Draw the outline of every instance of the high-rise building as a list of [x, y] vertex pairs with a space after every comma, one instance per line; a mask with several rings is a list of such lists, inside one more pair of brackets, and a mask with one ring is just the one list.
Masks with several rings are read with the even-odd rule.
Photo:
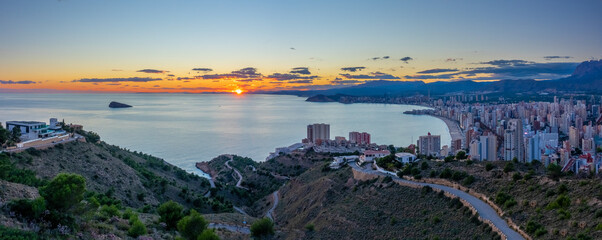
[[575, 148], [579, 148], [580, 146], [580, 141], [579, 143], [580, 137], [579, 130], [575, 127], [571, 126], [569, 130], [569, 141], [571, 145], [571, 147]]
[[369, 133], [365, 132], [359, 133], [361, 132], [350, 132], [349, 135], [349, 141], [360, 145], [367, 145], [371, 143], [371, 138]]
[[521, 119], [511, 119], [508, 123], [508, 127], [504, 133], [504, 160], [512, 160], [516, 158], [520, 161], [524, 161], [524, 145], [522, 123]]
[[438, 156], [440, 152], [441, 146], [440, 135], [432, 135], [429, 131], [428, 135], [424, 136], [420, 136], [418, 141], [419, 153], [425, 155], [429, 155]]
[[496, 135], [490, 134], [486, 136], [480, 136], [479, 147], [479, 160], [482, 161], [493, 161], [497, 160], [497, 140], [495, 136]]
[[329, 124], [325, 124], [323, 123], [319, 124], [315, 123], [317, 124], [308, 125], [307, 128], [307, 138], [309, 142], [314, 143], [318, 142], [318, 140], [322, 140], [322, 141], [331, 139], [330, 138], [330, 126]]
[[526, 162], [531, 162], [534, 160], [542, 161], [541, 160], [540, 139], [538, 136], [534, 136], [526, 138], [525, 143], [526, 141]]
[[583, 153], [589, 153], [593, 154], [594, 153], [596, 148], [595, 146], [595, 142], [593, 138], [585, 138], [583, 139], [582, 140], [582, 149]]

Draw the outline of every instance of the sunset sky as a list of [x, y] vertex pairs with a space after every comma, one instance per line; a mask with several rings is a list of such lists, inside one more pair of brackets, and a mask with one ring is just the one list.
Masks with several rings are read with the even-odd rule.
[[570, 74], [579, 62], [602, 58], [602, 1], [380, 1], [210, 1], [108, 0], [99, 1], [83, 0], [1, 0], [0, 5], [0, 91], [24, 91], [15, 89], [35, 89], [39, 91], [73, 90], [81, 91], [182, 92], [230, 92], [240, 88], [246, 92], [291, 89], [320, 89], [346, 86], [377, 80], [422, 81], [439, 81], [519, 79], [556, 79]]

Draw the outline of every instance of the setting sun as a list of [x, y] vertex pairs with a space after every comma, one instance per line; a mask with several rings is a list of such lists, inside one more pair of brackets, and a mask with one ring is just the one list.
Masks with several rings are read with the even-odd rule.
[[234, 90], [235, 93], [240, 95], [241, 94], [243, 93], [243, 90], [239, 89]]

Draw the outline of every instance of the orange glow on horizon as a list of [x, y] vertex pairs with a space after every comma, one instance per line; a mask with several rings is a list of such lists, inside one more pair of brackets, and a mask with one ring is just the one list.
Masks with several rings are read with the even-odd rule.
[[237, 89], [232, 92], [234, 92], [238, 95], [242, 94], [243, 92], [243, 90], [241, 89]]

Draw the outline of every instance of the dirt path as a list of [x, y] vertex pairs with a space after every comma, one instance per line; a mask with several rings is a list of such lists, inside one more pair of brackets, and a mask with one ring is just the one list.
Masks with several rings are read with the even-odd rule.
[[273, 221], [274, 221], [273, 214], [273, 212], [277, 206], [279, 201], [279, 194], [278, 196], [279, 191], [275, 191], [273, 194], [273, 197], [274, 201], [273, 205], [266, 213], [266, 217], [267, 217]]

